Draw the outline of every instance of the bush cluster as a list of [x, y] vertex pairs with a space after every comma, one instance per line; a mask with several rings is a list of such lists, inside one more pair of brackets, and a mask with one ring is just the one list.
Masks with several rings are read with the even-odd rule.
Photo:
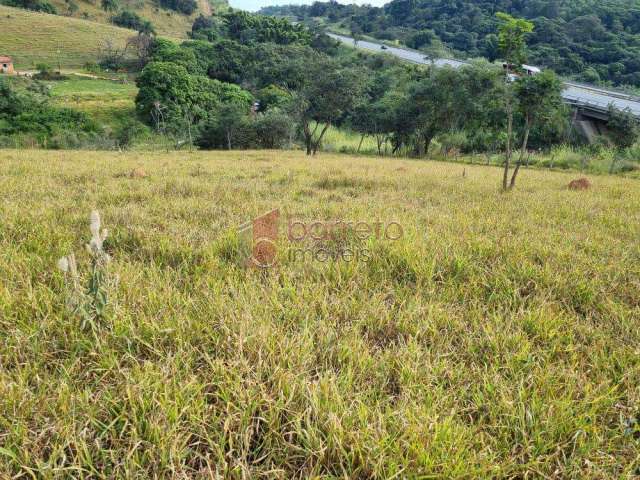
[[18, 141], [23, 144], [26, 139], [35, 146], [44, 146], [50, 148], [78, 147], [86, 144], [99, 137], [100, 127], [85, 114], [71, 109], [55, 107], [49, 104], [46, 98], [31, 92], [17, 92], [5, 81], [0, 81], [0, 142], [5, 145], [11, 145]]
[[57, 10], [53, 4], [46, 0], [1, 0], [0, 3], [8, 6], [46, 13], [53, 14], [57, 14]]
[[179, 12], [188, 15], [190, 15], [196, 11], [197, 7], [197, 2], [194, 0], [159, 0], [160, 5], [165, 8]]
[[118, 26], [131, 29], [144, 34], [150, 35], [155, 33], [155, 29], [150, 21], [144, 19], [134, 12], [127, 10], [123, 10], [111, 18], [112, 23]]

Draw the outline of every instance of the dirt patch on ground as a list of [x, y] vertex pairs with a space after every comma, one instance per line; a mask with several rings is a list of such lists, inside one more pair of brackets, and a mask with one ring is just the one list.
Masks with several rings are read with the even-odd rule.
[[140, 167], [136, 167], [130, 172], [129, 177], [133, 179], [138, 178], [145, 178], [147, 177], [147, 173], [144, 169]]
[[582, 178], [576, 179], [571, 181], [568, 185], [568, 189], [573, 190], [589, 190], [592, 186], [591, 182], [586, 178]]

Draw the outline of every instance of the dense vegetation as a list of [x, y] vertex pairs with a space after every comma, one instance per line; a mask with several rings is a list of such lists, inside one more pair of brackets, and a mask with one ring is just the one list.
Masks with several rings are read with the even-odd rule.
[[192, 28], [191, 37], [212, 40], [223, 37], [237, 41], [243, 44], [250, 44], [270, 42], [283, 45], [288, 44], [309, 44], [312, 36], [307, 28], [302, 25], [295, 25], [283, 19], [259, 15], [255, 15], [242, 11], [231, 11], [215, 17], [207, 17], [200, 15], [195, 21]]
[[135, 12], [128, 10], [123, 10], [112, 17], [112, 23], [118, 26], [131, 29], [148, 35], [156, 33], [152, 23], [142, 18]]
[[23, 8], [29, 10], [37, 11], [46, 13], [55, 14], [57, 13], [57, 9], [51, 3], [46, 0], [0, 0], [0, 4], [2, 4], [13, 7]]
[[82, 113], [71, 109], [52, 106], [42, 94], [28, 92], [18, 92], [7, 83], [0, 79], [0, 146], [15, 146], [14, 141], [27, 136], [34, 144], [52, 148], [77, 147], [97, 137], [99, 132], [98, 126]]
[[159, 0], [159, 5], [165, 8], [173, 10], [182, 13], [186, 15], [190, 15], [195, 12], [197, 8], [197, 4], [196, 0]]
[[[234, 12], [215, 20], [200, 17], [193, 23], [192, 36], [199, 39], [176, 45], [165, 40], [155, 39], [146, 66], [139, 78], [138, 110], [143, 120], [159, 129], [161, 123], [171, 130], [171, 134], [191, 143], [194, 136], [199, 146], [235, 148], [251, 146], [250, 142], [234, 142], [239, 138], [261, 138], [247, 133], [247, 126], [266, 113], [274, 114], [270, 120], [297, 126], [298, 137], [309, 154], [314, 154], [320, 149], [328, 129], [338, 126], [375, 138], [379, 154], [400, 152], [420, 156], [427, 154], [434, 139], [447, 151], [499, 151], [509, 144], [542, 148], [571, 139], [568, 114], [559, 103], [560, 86], [552, 73], [516, 82], [531, 86], [527, 93], [538, 92], [535, 101], [526, 100], [525, 88], [516, 89], [514, 129], [506, 133], [505, 99], [511, 96], [512, 85], [505, 82], [502, 70], [486, 63], [479, 63], [460, 70], [416, 67], [338, 47], [323, 34], [315, 34], [282, 20]], [[210, 80], [237, 84], [250, 97], [259, 101], [252, 113], [251, 102], [228, 102], [219, 95]], [[284, 138], [255, 144], [281, 144], [292, 138], [290, 128], [277, 128]], [[542, 114], [532, 116], [532, 108], [545, 105]], [[551, 76], [550, 88], [537, 91]], [[191, 95], [192, 85], [197, 85], [199, 93]], [[215, 128], [226, 130], [224, 135], [214, 132]], [[156, 78], [162, 70], [162, 80]]]
[[399, 40], [408, 46], [443, 55], [443, 47], [450, 49], [456, 54], [472, 57], [485, 57], [492, 61], [499, 57], [498, 40], [496, 34], [497, 12], [504, 12], [529, 19], [534, 23], [535, 29], [529, 39], [529, 63], [554, 69], [557, 73], [590, 82], [606, 82], [614, 84], [640, 86], [640, 2], [636, 0], [612, 0], [604, 2], [596, 0], [538, 0], [534, 1], [512, 0], [462, 0], [454, 2], [447, 0], [393, 0], [383, 7], [345, 5], [335, 2], [317, 2], [310, 6], [265, 7], [263, 13], [291, 16], [298, 20], [313, 21], [319, 19], [344, 28], [355, 34], [364, 34], [387, 40]]

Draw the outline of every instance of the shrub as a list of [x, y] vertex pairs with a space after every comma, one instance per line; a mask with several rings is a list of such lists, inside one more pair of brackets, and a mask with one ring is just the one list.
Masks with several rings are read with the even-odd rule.
[[114, 139], [118, 147], [122, 149], [128, 149], [133, 145], [136, 139], [143, 137], [149, 133], [149, 129], [139, 121], [135, 119], [129, 119], [116, 130], [114, 137]]
[[272, 109], [266, 112], [258, 114], [253, 123], [257, 145], [262, 148], [271, 149], [276, 149], [285, 147], [290, 143], [294, 132], [294, 122], [289, 116], [277, 109]]
[[65, 80], [69, 77], [64, 76], [59, 72], [55, 72], [51, 66], [45, 63], [41, 63], [36, 65], [36, 69], [39, 71], [33, 76], [34, 79], [39, 80], [47, 80], [54, 81]]
[[63, 148], [70, 142], [74, 147], [86, 142], [99, 133], [99, 126], [83, 113], [70, 109], [51, 106], [47, 100], [30, 92], [16, 92], [5, 82], [0, 81], [0, 136], [17, 138], [27, 136], [33, 138], [38, 144], [51, 148]]
[[204, 125], [198, 138], [197, 143], [201, 148], [210, 149], [215, 149], [220, 148], [229, 149], [249, 148], [256, 143], [255, 135], [255, 131], [247, 107], [235, 102], [222, 106], [217, 114], [211, 117]]
[[120, 4], [119, 4], [118, 0], [101, 0], [101, 6], [104, 11], [109, 12], [116, 12], [119, 8]]
[[159, 4], [164, 8], [172, 10], [188, 15], [190, 15], [196, 11], [197, 7], [197, 2], [194, 0], [159, 0]]
[[50, 3], [46, 0], [4, 0], [6, 1], [0, 2], [0, 4], [4, 4], [10, 6], [20, 8], [52, 14], [57, 14], [56, 8]]
[[120, 27], [132, 29], [145, 34], [155, 34], [155, 30], [152, 24], [147, 20], [145, 20], [135, 13], [127, 10], [124, 10], [111, 18], [112, 23]]
[[91, 62], [86, 62], [84, 66], [84, 70], [90, 73], [99, 73], [101, 72], [101, 68], [96, 62], [90, 61]]
[[259, 103], [259, 110], [262, 112], [275, 108], [281, 108], [286, 106], [291, 100], [291, 94], [282, 88], [275, 85], [269, 85], [258, 92], [256, 96]]
[[285, 147], [291, 142], [294, 132], [294, 123], [290, 117], [283, 112], [277, 109], [251, 116], [246, 107], [236, 104], [227, 104], [201, 128], [197, 141], [198, 146], [205, 149], [236, 149], [240, 148], [249, 149], [253, 148], [276, 149]]

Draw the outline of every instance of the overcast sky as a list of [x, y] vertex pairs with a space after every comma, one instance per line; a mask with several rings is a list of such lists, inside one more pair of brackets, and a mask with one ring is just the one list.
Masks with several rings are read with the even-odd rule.
[[[236, 0], [229, 0], [230, 6], [234, 8], [252, 11], [256, 11], [265, 6], [277, 5], [294, 4], [298, 5], [305, 4], [312, 4], [314, 0]], [[337, 0], [341, 3], [346, 3], [344, 4], [353, 3], [362, 4], [367, 3], [376, 6], [381, 6], [390, 0], [373, 0], [363, 1], [359, 0], [355, 1], [345, 1]]]

